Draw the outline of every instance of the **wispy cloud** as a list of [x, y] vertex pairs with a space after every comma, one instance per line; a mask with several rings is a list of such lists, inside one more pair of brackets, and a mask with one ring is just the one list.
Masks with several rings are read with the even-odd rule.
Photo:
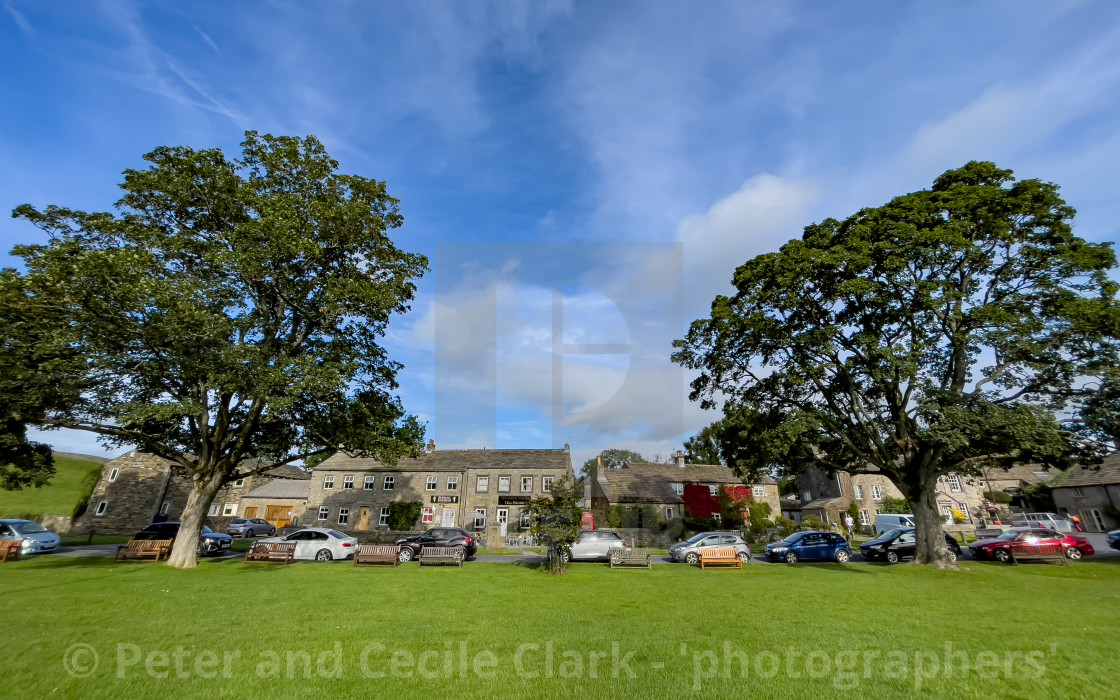
[[221, 51], [218, 46], [208, 34], [199, 28], [196, 24], [192, 24], [192, 26], [195, 30], [214, 51], [220, 55]]
[[4, 7], [11, 16], [21, 31], [27, 36], [32, 36], [34, 32], [32, 26], [25, 16], [21, 13], [9, 2], [5, 2]]

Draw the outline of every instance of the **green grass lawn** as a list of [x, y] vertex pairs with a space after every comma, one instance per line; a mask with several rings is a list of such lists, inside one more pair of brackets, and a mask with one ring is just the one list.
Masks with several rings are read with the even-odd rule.
[[47, 556], [0, 565], [0, 612], [7, 649], [3, 694], [8, 697], [331, 697], [356, 695], [401, 698], [490, 697], [861, 697], [1115, 697], [1116, 643], [1120, 636], [1120, 562], [1082, 562], [1066, 567], [1044, 564], [1018, 566], [970, 563], [966, 572], [937, 572], [910, 565], [752, 565], [741, 571], [705, 571], [682, 565], [620, 571], [596, 564], [575, 564], [565, 577], [551, 577], [525, 565], [468, 563], [465, 567], [355, 568], [349, 564], [248, 565], [236, 560], [204, 560], [196, 570], [179, 571], [157, 564]]
[[37, 489], [28, 487], [18, 491], [8, 491], [0, 490], [0, 517], [27, 517], [38, 521], [44, 514], [71, 515], [82, 493], [84, 480], [90, 472], [100, 472], [101, 464], [96, 462], [56, 456], [55, 461], [56, 474], [49, 485]]

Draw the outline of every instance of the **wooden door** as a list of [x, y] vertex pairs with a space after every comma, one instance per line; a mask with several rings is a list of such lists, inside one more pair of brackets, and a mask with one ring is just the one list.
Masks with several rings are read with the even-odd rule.
[[253, 518], [257, 517], [258, 508], [254, 507], [248, 507], [245, 509], [244, 518]]
[[356, 529], [360, 531], [364, 531], [369, 529], [370, 507], [362, 506], [359, 510], [359, 517]]
[[290, 524], [293, 510], [292, 506], [276, 505], [267, 505], [265, 520], [278, 528], [284, 527]]

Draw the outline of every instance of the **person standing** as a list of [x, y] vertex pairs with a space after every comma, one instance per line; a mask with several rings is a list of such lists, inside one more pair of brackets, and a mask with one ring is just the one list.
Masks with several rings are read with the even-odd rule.
[[848, 538], [851, 539], [854, 534], [854, 521], [850, 513], [846, 513], [844, 517], [844, 522], [845, 528], [848, 534]]

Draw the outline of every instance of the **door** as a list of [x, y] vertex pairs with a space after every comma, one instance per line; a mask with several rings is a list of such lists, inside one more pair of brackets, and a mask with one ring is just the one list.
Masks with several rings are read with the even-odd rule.
[[443, 508], [441, 523], [444, 527], [455, 527], [455, 510], [451, 508]]
[[285, 527], [291, 523], [293, 509], [291, 506], [277, 505], [267, 505], [265, 520], [277, 528]]
[[889, 548], [897, 553], [900, 558], [912, 558], [916, 551], [916, 537], [914, 532], [908, 532], [900, 535]]
[[802, 559], [811, 560], [825, 559], [826, 555], [827, 546], [821, 534], [808, 534], [801, 540], [798, 554]]
[[362, 506], [359, 510], [359, 517], [356, 529], [360, 531], [364, 531], [369, 529], [370, 507]]
[[257, 517], [258, 508], [254, 507], [247, 507], [244, 513], [244, 517], [249, 519]]
[[508, 512], [508, 508], [500, 508], [496, 510], [496, 521], [499, 525], [500, 531], [500, 535], [504, 538], [507, 534]]
[[1081, 511], [1081, 520], [1087, 530], [1094, 532], [1103, 532], [1106, 528], [1101, 511], [1097, 509], [1085, 509]]

